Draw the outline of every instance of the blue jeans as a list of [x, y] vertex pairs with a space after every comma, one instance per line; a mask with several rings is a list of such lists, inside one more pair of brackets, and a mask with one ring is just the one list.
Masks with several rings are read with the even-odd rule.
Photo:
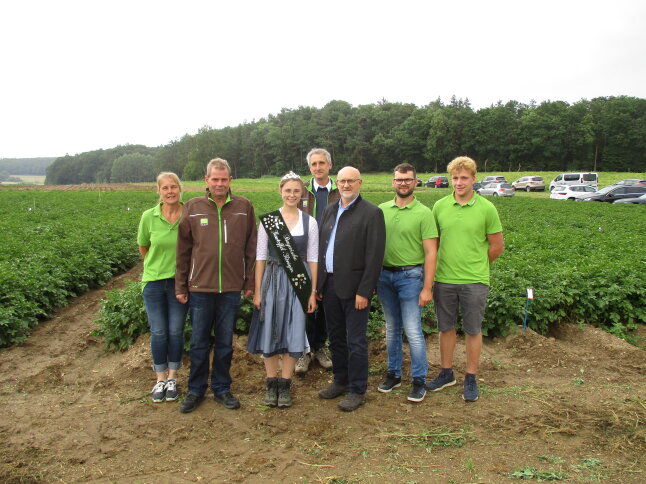
[[190, 358], [191, 364], [188, 383], [188, 392], [200, 397], [206, 393], [209, 373], [209, 364], [211, 344], [211, 333], [213, 329], [215, 338], [213, 343], [214, 349], [211, 376], [211, 387], [215, 395], [230, 391], [231, 382], [230, 369], [233, 353], [232, 343], [236, 317], [241, 303], [241, 296], [239, 292], [207, 293], [191, 292], [189, 296], [189, 304], [192, 329], [192, 337], [190, 349]]
[[386, 322], [386, 341], [388, 356], [388, 370], [395, 373], [396, 377], [401, 377], [403, 356], [402, 345], [402, 329], [405, 333], [409, 346], [411, 362], [411, 378], [425, 381], [428, 368], [426, 354], [426, 346], [421, 324], [422, 307], [418, 305], [418, 299], [423, 286], [423, 266], [400, 272], [381, 271], [377, 289], [378, 297], [382, 305]]
[[153, 360], [153, 372], [163, 372], [169, 369], [176, 370], [180, 368], [184, 344], [184, 327], [188, 310], [187, 305], [179, 303], [175, 296], [175, 278], [147, 282], [143, 291], [144, 302], [148, 318], [151, 336], [150, 343]]

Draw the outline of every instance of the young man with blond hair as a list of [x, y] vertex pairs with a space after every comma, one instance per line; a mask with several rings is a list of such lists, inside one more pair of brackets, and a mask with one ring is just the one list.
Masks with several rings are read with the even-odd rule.
[[425, 387], [431, 391], [438, 391], [456, 383], [453, 371], [453, 355], [456, 343], [456, 323], [459, 309], [462, 315], [462, 326], [465, 333], [466, 353], [466, 370], [463, 397], [466, 402], [476, 401], [479, 397], [476, 376], [482, 345], [482, 324], [490, 282], [490, 265], [505, 250], [501, 223], [495, 206], [488, 200], [474, 192], [473, 185], [476, 180], [477, 169], [475, 161], [468, 157], [462, 156], [456, 158], [448, 164], [447, 168], [454, 192], [434, 203], [433, 212], [439, 235], [439, 246], [433, 294], [439, 332], [441, 373]]

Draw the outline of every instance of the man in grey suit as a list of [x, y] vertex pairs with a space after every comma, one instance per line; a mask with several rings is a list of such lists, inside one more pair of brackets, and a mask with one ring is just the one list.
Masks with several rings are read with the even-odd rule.
[[363, 199], [359, 194], [362, 183], [360, 171], [352, 167], [345, 167], [337, 174], [337, 185], [341, 195], [339, 202], [327, 205], [320, 224], [319, 260], [320, 273], [317, 290], [319, 298], [323, 300], [332, 357], [334, 381], [318, 393], [321, 398], [334, 399], [350, 391], [338, 405], [342, 411], [353, 411], [365, 403], [368, 375], [368, 344], [366, 336], [370, 301], [380, 276], [385, 246], [385, 226], [383, 213], [379, 208]]

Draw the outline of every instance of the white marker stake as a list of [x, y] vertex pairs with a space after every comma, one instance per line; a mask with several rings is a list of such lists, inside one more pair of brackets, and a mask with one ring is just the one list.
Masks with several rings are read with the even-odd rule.
[[533, 288], [527, 288], [527, 295], [525, 312], [523, 326], [523, 333], [527, 332], [526, 331], [527, 323], [528, 310], [529, 300], [534, 299], [534, 295]]

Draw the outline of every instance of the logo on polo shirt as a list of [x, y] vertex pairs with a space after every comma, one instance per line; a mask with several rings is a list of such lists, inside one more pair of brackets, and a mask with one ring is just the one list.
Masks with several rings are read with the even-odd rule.
[[208, 218], [201, 218], [200, 221], [200, 225], [203, 226], [208, 226]]

